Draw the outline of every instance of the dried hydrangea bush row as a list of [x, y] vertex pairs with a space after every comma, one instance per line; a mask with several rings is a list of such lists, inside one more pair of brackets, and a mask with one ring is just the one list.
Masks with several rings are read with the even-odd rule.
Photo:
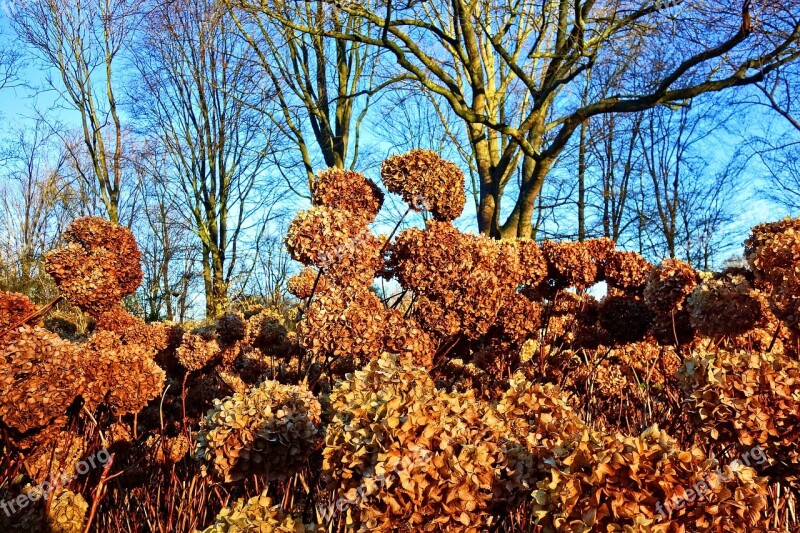
[[[387, 239], [371, 230], [385, 198], [379, 187], [360, 173], [333, 169], [321, 172], [312, 185], [312, 207], [295, 218], [285, 239], [289, 253], [306, 267], [287, 284], [298, 300], [296, 320], [262, 307], [233, 312], [194, 327], [147, 323], [127, 312], [121, 302], [142, 280], [138, 249], [130, 231], [96, 218], [77, 219], [66, 229], [65, 246], [48, 254], [47, 267], [66, 299], [92, 318], [95, 330], [83, 343], [65, 340], [34, 322], [15, 326], [38, 308], [21, 294], [0, 293], [0, 384], [0, 426], [3, 443], [31, 481], [68, 469], [103, 443], [115, 452], [116, 481], [94, 517], [97, 531], [112, 530], [118, 506], [147, 495], [153, 482], [195, 487], [175, 496], [204, 518], [191, 522], [206, 531], [523, 531], [759, 531], [788, 507], [775, 501], [774, 486], [793, 499], [799, 487], [800, 367], [798, 355], [800, 220], [756, 226], [745, 246], [748, 267], [705, 274], [674, 258], [653, 266], [637, 253], [618, 250], [610, 239], [569, 242], [497, 241], [459, 231], [453, 224], [465, 205], [462, 173], [432, 152], [417, 150], [387, 159], [380, 174], [385, 189], [432, 217], [423, 228], [408, 228]], [[82, 530], [97, 479], [53, 497], [48, 506], [10, 517], [9, 530], [28, 531], [48, 521], [55, 531]], [[685, 496], [684, 489], [726, 464], [725, 455], [756, 445], [768, 456], [763, 468], [742, 467], [717, 478], [701, 501], [662, 513], [657, 505]], [[404, 294], [384, 301], [372, 288], [376, 275], [395, 280]], [[127, 520], [158, 521], [159, 505], [151, 509], [127, 508]], [[585, 290], [605, 280], [609, 293], [598, 302]], [[199, 493], [225, 496], [192, 504]]]

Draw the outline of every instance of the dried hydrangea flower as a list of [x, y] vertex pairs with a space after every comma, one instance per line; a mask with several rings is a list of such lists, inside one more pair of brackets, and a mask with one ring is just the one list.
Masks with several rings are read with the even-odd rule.
[[241, 479], [250, 474], [264, 475], [269, 479], [284, 479], [305, 465], [308, 457], [315, 447], [320, 430], [321, 405], [305, 385], [284, 385], [275, 381], [267, 380], [244, 393], [238, 393], [223, 399], [216, 399], [212, 408], [202, 421], [196, 444], [196, 455], [212, 465], [215, 472], [227, 481]]
[[547, 240], [541, 244], [541, 249], [547, 262], [548, 270], [548, 276], [557, 288], [564, 288], [573, 287], [579, 290], [585, 289], [594, 284], [598, 276], [598, 268], [586, 244], [581, 242], [558, 242]]
[[347, 211], [325, 207], [314, 207], [309, 210], [299, 213], [290, 224], [285, 241], [287, 249], [292, 258], [307, 266], [317, 266], [333, 281], [344, 286], [371, 285], [373, 279], [382, 266], [382, 244], [369, 229], [364, 220]]
[[19, 321], [26, 317], [31, 315], [37, 311], [37, 307], [33, 303], [27, 296], [17, 293], [0, 291], [0, 333], [5, 331]]
[[216, 518], [215, 523], [202, 531], [202, 533], [254, 533], [258, 532], [277, 533], [322, 533], [326, 530], [322, 527], [311, 524], [304, 524], [300, 517], [282, 510], [279, 504], [275, 504], [265, 491], [262, 495], [256, 496], [246, 501], [241, 499], [231, 506], [222, 509]]
[[43, 427], [64, 414], [77, 396], [85, 394], [91, 376], [86, 375], [82, 347], [41, 328], [24, 326], [19, 333], [0, 346], [0, 389], [3, 393], [0, 397], [0, 419], [5, 425], [23, 433]]
[[783, 464], [785, 477], [795, 477], [800, 475], [800, 417], [800, 363], [785, 356], [744, 351], [730, 352], [718, 350], [712, 353], [699, 349], [684, 364], [679, 372], [686, 394], [686, 404], [695, 426], [714, 441], [747, 447], [760, 446], [771, 462]]
[[166, 373], [155, 363], [150, 354], [143, 352], [138, 345], [124, 345], [117, 335], [108, 331], [98, 331], [83, 345], [86, 373], [91, 378], [85, 398], [87, 407], [91, 409], [102, 403], [108, 405], [119, 415], [139, 412], [152, 400], [158, 397], [162, 392]]
[[51, 533], [83, 533], [85, 524], [87, 519], [88, 503], [81, 495], [62, 488], [56, 491], [52, 497], [47, 514], [47, 531]]
[[800, 259], [800, 219], [787, 218], [780, 221], [761, 224], [752, 228], [750, 236], [745, 242], [745, 257], [757, 278], [761, 279], [773, 284], [781, 279], [786, 272], [792, 270]]
[[115, 306], [126, 296], [132, 294], [140, 284], [143, 276], [140, 264], [141, 254], [131, 231], [127, 228], [96, 217], [85, 217], [74, 220], [67, 228], [63, 236], [67, 244], [62, 248], [48, 253], [45, 257], [45, 270], [54, 279], [60, 290], [71, 303], [93, 316], [97, 316]]
[[208, 339], [196, 333], [185, 333], [179, 346], [176, 351], [176, 355], [181, 365], [189, 371], [198, 371], [214, 363], [221, 355], [220, 346], [215, 338]]
[[458, 334], [474, 339], [484, 335], [495, 322], [502, 303], [515, 292], [522, 278], [519, 257], [514, 248], [490, 239], [462, 233], [447, 222], [429, 221], [426, 230], [410, 229], [402, 231], [390, 248], [387, 264], [403, 288], [416, 294], [412, 312], [422, 327], [442, 338]]
[[736, 336], [741, 335], [754, 328], [758, 323], [764, 312], [765, 303], [758, 292], [741, 276], [734, 276], [729, 278], [705, 280], [687, 297], [687, 305], [690, 315], [691, 325], [701, 333], [708, 336]]
[[[559, 524], [570, 524], [570, 530], [636, 531], [660, 528], [664, 530], [703, 530], [746, 531], [763, 521], [762, 511], [766, 505], [766, 479], [757, 477], [753, 468], [743, 466], [734, 470], [707, 457], [701, 449], [681, 450], [676, 441], [655, 426], [645, 430], [640, 436], [606, 435], [588, 431], [560, 446], [553, 454], [551, 475], [542, 480], [533, 494], [533, 512], [542, 517], [541, 525], [547, 530], [560, 530]], [[706, 479], [704, 501], [667, 512], [662, 505], [676, 496], [685, 496], [685, 490]], [[718, 468], [724, 468], [724, 476], [707, 477]], [[660, 505], [664, 516], [658, 511]]]
[[607, 296], [601, 301], [599, 309], [599, 321], [601, 325], [611, 336], [616, 342], [625, 343], [638, 341], [644, 338], [653, 322], [654, 316], [642, 299], [632, 296]]
[[311, 184], [311, 192], [313, 205], [346, 210], [363, 217], [368, 222], [372, 222], [376, 217], [383, 203], [384, 195], [377, 185], [362, 174], [354, 171], [335, 168], [330, 168], [317, 174]]
[[636, 291], [643, 290], [647, 282], [651, 270], [653, 266], [639, 254], [635, 252], [619, 251], [614, 251], [607, 258], [604, 265], [604, 269], [605, 279], [609, 286], [615, 288], [625, 291]]
[[668, 315], [677, 310], [682, 310], [686, 298], [694, 289], [697, 285], [699, 280], [698, 275], [688, 263], [675, 259], [665, 259], [661, 264], [654, 268], [650, 273], [644, 293], [645, 302], [657, 315]]
[[[333, 419], [328, 426], [323, 454], [323, 473], [335, 485], [338, 497], [344, 498], [346, 512], [353, 521], [353, 529], [360, 531], [394, 531], [399, 523], [415, 531], [479, 531], [488, 525], [493, 492], [505, 461], [505, 453], [495, 429], [483, 416], [490, 407], [479, 402], [473, 394], [448, 394], [438, 391], [425, 370], [401, 365], [396, 356], [383, 355], [349, 376], [334, 389], [329, 398]], [[389, 483], [378, 481], [382, 477], [391, 479]]]
[[247, 323], [242, 315], [235, 313], [227, 312], [217, 319], [216, 332], [218, 340], [223, 344], [233, 344], [245, 338], [247, 331]]
[[307, 299], [317, 291], [323, 292], [328, 286], [327, 276], [320, 275], [319, 270], [314, 268], [306, 267], [297, 274], [290, 277], [287, 282], [287, 289], [289, 293], [301, 299]]
[[401, 195], [403, 199], [413, 209], [419, 211], [429, 211], [437, 221], [452, 221], [460, 215], [466, 202], [463, 172], [454, 164], [443, 159], [433, 151], [416, 149], [405, 154], [392, 156], [383, 162], [381, 170], [382, 181], [389, 191]]

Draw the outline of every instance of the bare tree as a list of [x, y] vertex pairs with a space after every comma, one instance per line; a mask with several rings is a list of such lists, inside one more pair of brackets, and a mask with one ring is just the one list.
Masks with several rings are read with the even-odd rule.
[[0, 89], [13, 86], [20, 82], [20, 71], [24, 65], [23, 55], [20, 50], [9, 42], [5, 42], [10, 38], [0, 31], [0, 40], [3, 44], [0, 47]]
[[125, 0], [33, 0], [22, 3], [13, 13], [13, 23], [20, 37], [33, 48], [42, 64], [48, 69], [54, 69], [55, 76], [48, 75], [47, 80], [50, 87], [58, 92], [61, 101], [80, 115], [83, 151], [71, 154], [76, 160], [85, 152], [91, 165], [86, 170], [80, 164], [75, 166], [87, 182], [96, 183], [109, 220], [120, 222], [120, 196], [124, 172], [123, 131], [116, 95], [116, 71], [120, 53], [136, 22], [138, 3]]
[[639, 196], [636, 200], [640, 251], [654, 258], [667, 257], [684, 259], [699, 268], [707, 269], [729, 243], [725, 242], [725, 228], [733, 219], [733, 198], [738, 179], [744, 169], [743, 161], [736, 153], [719, 167], [719, 161], [708, 156], [707, 147], [713, 143], [713, 135], [726, 120], [725, 113], [712, 103], [688, 102], [677, 110], [662, 107], [645, 112], [638, 137], [641, 161]]
[[800, 132], [800, 104], [795, 100], [800, 86], [800, 71], [795, 64], [788, 68], [783, 69], [756, 86], [757, 91], [737, 103], [744, 108], [746, 113], [752, 113], [756, 110], [767, 108], [773, 112], [777, 120], [768, 125], [766, 130], [754, 132], [748, 129], [747, 143], [762, 164], [768, 186], [760, 190], [760, 195], [794, 213], [800, 212]]
[[180, 209], [201, 243], [200, 257], [207, 316], [215, 317], [226, 311], [231, 285], [243, 268], [249, 272], [253, 265], [240, 265], [239, 260], [249, 232], [259, 232], [274, 211], [280, 189], [264, 181], [268, 176], [266, 165], [268, 154], [273, 147], [272, 131], [260, 110], [264, 108], [268, 96], [258, 84], [251, 49], [237, 34], [228, 14], [217, 9], [211, 0], [183, 1], [153, 5], [136, 48], [134, 63], [138, 76], [132, 92], [133, 112], [141, 121], [142, 133], [152, 136], [169, 163], [160, 179], [177, 187]]
[[[232, 18], [244, 38], [252, 48], [266, 80], [269, 92], [274, 93], [273, 108], [267, 114], [286, 137], [295, 143], [306, 179], [313, 180], [315, 167], [320, 166], [355, 169], [359, 164], [363, 146], [361, 128], [375, 95], [394, 81], [392, 77], [378, 82], [381, 49], [355, 41], [337, 40], [318, 34], [303, 33], [275, 18], [267, 16], [259, 4], [236, 0], [228, 0]], [[322, 0], [311, 0], [282, 10], [282, 15], [294, 17], [296, 22], [313, 27], [326, 24], [336, 32], [357, 31], [362, 23], [359, 18], [344, 12], [330, 10], [328, 3]]]
[[6, 143], [0, 154], [3, 163], [0, 181], [0, 264], [0, 276], [4, 290], [23, 292], [38, 301], [48, 300], [53, 290], [52, 284], [47, 283], [41, 264], [42, 255], [55, 245], [66, 221], [63, 214], [70, 197], [64, 193], [67, 189], [67, 153], [42, 122], [38, 121], [30, 128], [15, 132], [14, 138]]
[[[267, 12], [294, 30], [382, 47], [390, 51], [398, 64], [424, 87], [444, 100], [467, 126], [481, 182], [478, 224], [481, 232], [495, 236], [530, 237], [536, 199], [551, 168], [575, 132], [589, 117], [608, 113], [633, 112], [763, 80], [768, 73], [800, 56], [800, 3], [730, 0], [722, 2], [656, 1], [561, 1], [539, 3], [515, 0], [435, 0], [404, 2], [382, 1], [373, 6], [355, 2], [332, 2], [331, 8], [362, 18], [364, 24], [342, 29], [306, 24], [286, 6], [303, 6], [305, 2], [265, 1]], [[584, 106], [574, 96], [582, 73], [595, 64], [617, 72], [625, 82], [619, 92], [590, 99]], [[501, 200], [518, 164], [522, 174], [514, 204], [503, 221]]]

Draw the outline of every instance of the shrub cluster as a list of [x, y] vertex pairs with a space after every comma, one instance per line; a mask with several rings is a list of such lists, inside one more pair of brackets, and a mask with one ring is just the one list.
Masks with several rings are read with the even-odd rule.
[[[113, 450], [115, 476], [98, 508], [98, 532], [119, 520], [115, 506], [147, 498], [153, 487], [181, 486], [183, 502], [125, 509], [143, 523], [194, 524], [206, 533], [265, 531], [547, 531], [756, 531], [768, 521], [797, 525], [785, 511], [797, 500], [800, 457], [800, 366], [798, 362], [800, 223], [792, 219], [755, 227], [745, 247], [749, 267], [705, 274], [674, 258], [655, 265], [603, 238], [577, 242], [494, 240], [459, 231], [453, 223], [465, 205], [463, 174], [433, 152], [418, 150], [389, 158], [380, 169], [383, 186], [431, 219], [386, 238], [371, 230], [385, 198], [377, 185], [358, 172], [332, 169], [320, 173], [312, 183], [312, 207], [296, 216], [286, 235], [287, 250], [304, 268], [287, 283], [298, 300], [293, 321], [273, 309], [241, 307], [195, 325], [149, 324], [128, 312], [122, 302], [142, 280], [138, 248], [129, 230], [95, 218], [77, 219], [64, 232], [65, 245], [47, 255], [47, 268], [65, 298], [92, 318], [92, 333], [81, 342], [65, 339], [31, 320], [38, 308], [22, 294], [0, 293], [0, 443], [25, 474], [0, 481], [0, 496], [27, 491], [20, 480], [37, 481], [71, 469], [99, 445]], [[45, 504], [0, 522], [1, 530], [83, 531], [99, 473], [54, 493]], [[732, 465], [730, 459], [757, 445], [767, 458], [765, 465]], [[702, 481], [707, 489], [693, 505], [667, 506]], [[373, 286], [377, 275], [401, 290], [397, 296], [382, 296]], [[604, 280], [609, 290], [598, 301], [588, 290]]]

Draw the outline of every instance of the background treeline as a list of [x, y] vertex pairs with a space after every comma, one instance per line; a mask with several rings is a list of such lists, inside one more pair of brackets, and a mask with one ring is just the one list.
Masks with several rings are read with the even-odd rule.
[[[69, 221], [82, 214], [103, 216], [132, 228], [142, 251], [145, 282], [128, 306], [144, 318], [176, 320], [220, 315], [228, 306], [242, 300], [282, 305], [290, 264], [281, 244], [286, 222], [306, 203], [314, 173], [328, 167], [352, 168], [375, 178], [386, 155], [426, 147], [458, 163], [466, 171], [469, 205], [458, 225], [496, 238], [577, 239], [605, 236], [650, 258], [677, 257], [705, 270], [732, 258], [743, 233], [756, 222], [795, 213], [800, 203], [800, 175], [797, 171], [800, 117], [795, 100], [800, 83], [800, 1], [698, 1], [366, 0], [355, 3], [314, 0], [214, 1], [30, 0], [4, 5], [0, 55], [4, 136], [0, 157], [0, 289], [22, 292], [43, 304], [56, 293], [40, 261]], [[406, 208], [397, 204], [382, 221], [390, 229]]]

